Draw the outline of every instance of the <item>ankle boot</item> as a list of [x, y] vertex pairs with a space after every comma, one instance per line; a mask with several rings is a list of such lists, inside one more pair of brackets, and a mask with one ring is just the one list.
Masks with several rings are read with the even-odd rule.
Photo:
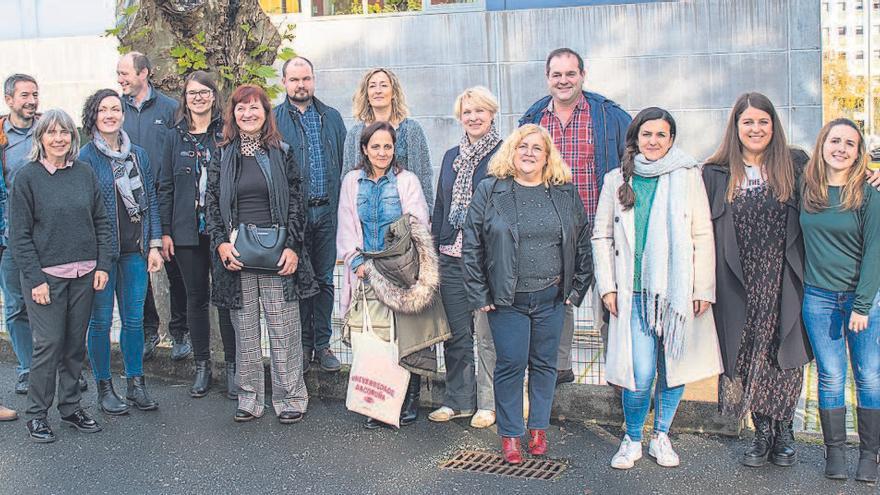
[[752, 413], [751, 418], [755, 429], [754, 436], [751, 446], [742, 456], [741, 463], [750, 467], [760, 467], [765, 465], [767, 461], [773, 445], [773, 422], [770, 417], [756, 413]]
[[505, 437], [501, 436], [501, 444], [502, 456], [507, 463], [517, 465], [523, 463], [523, 458], [521, 450], [521, 442], [519, 437]]
[[857, 408], [857, 415], [858, 431], [860, 443], [860, 456], [855, 478], [856, 480], [875, 484], [878, 480], [878, 464], [880, 464], [880, 455], [877, 454], [880, 449], [880, 410], [876, 409]]
[[400, 425], [405, 426], [411, 424], [417, 420], [418, 416], [418, 410], [420, 398], [421, 376], [411, 372], [410, 378], [400, 416]]
[[206, 396], [210, 387], [212, 379], [211, 372], [211, 362], [207, 360], [195, 362], [195, 377], [193, 385], [190, 391], [191, 398], [200, 398]]
[[139, 376], [137, 377], [132, 377], [127, 379], [127, 388], [126, 399], [136, 406], [139, 410], [146, 411], [156, 410], [158, 408], [158, 404], [148, 393], [145, 386], [144, 376]]
[[127, 414], [129, 410], [129, 406], [117, 395], [113, 387], [111, 380], [97, 380], [98, 405], [103, 412], [110, 415], [120, 415]]
[[239, 388], [235, 382], [236, 376], [236, 370], [237, 370], [235, 362], [226, 362], [226, 372], [227, 398], [231, 400], [237, 400], [238, 396], [238, 392]]
[[847, 479], [848, 475], [847, 471], [846, 452], [846, 423], [845, 425], [846, 407], [832, 409], [820, 409], [819, 411], [825, 447], [825, 457], [826, 461], [825, 472], [826, 477], [832, 479]]
[[778, 420], [774, 422], [775, 435], [770, 457], [771, 462], [777, 466], [786, 467], [792, 466], [796, 461], [796, 452], [794, 449], [793, 420], [781, 421]]
[[529, 429], [529, 438], [528, 449], [530, 454], [534, 456], [540, 456], [546, 454], [548, 447], [547, 439], [545, 430], [539, 430]]
[[367, 417], [363, 425], [364, 428], [370, 430], [376, 429], [387, 426], [389, 426], [380, 421], [370, 417]]

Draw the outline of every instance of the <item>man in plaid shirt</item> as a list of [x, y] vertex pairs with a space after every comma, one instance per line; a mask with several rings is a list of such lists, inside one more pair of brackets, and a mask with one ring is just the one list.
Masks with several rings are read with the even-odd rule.
[[[545, 67], [549, 93], [530, 107], [519, 121], [519, 125], [530, 123], [538, 124], [547, 129], [565, 161], [572, 170], [573, 181], [582, 199], [589, 221], [592, 226], [605, 174], [619, 166], [624, 150], [626, 129], [631, 121], [630, 115], [614, 102], [598, 94], [582, 90], [585, 77], [584, 61], [579, 54], [568, 48], [559, 48], [548, 54]], [[559, 348], [557, 384], [575, 381], [572, 369], [571, 350], [574, 331], [573, 308], [568, 305]], [[594, 323], [600, 330], [603, 340], [607, 340], [607, 326], [604, 321], [601, 299], [591, 290]]]

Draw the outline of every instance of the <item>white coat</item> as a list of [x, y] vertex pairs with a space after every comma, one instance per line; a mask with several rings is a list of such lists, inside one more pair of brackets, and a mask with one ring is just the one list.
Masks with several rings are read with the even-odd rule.
[[[622, 170], [616, 169], [606, 174], [595, 217], [592, 242], [597, 290], [601, 296], [617, 291], [617, 316], [611, 316], [609, 324], [605, 376], [607, 382], [635, 391], [631, 321], [634, 275], [634, 257], [635, 241], [634, 208], [624, 211], [618, 199], [618, 189], [623, 181]], [[691, 320], [684, 330], [683, 348], [679, 359], [665, 358], [667, 385], [672, 387], [718, 375], [724, 371], [711, 306], [705, 314]], [[691, 220], [694, 251], [694, 278], [693, 299], [715, 302], [715, 261], [713, 233], [708, 199], [699, 167], [690, 168], [688, 191], [674, 192], [689, 203], [689, 215], [685, 218]]]

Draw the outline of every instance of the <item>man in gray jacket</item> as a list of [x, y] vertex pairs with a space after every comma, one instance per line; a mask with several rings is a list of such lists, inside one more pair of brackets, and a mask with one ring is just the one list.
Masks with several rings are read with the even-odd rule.
[[[117, 67], [117, 80], [122, 90], [125, 117], [123, 127], [132, 142], [144, 148], [149, 157], [153, 177], [159, 177], [165, 147], [169, 141], [170, 126], [173, 125], [177, 102], [153, 87], [149, 80], [152, 70], [149, 59], [143, 54], [138, 52], [130, 52], [120, 58]], [[169, 323], [169, 331], [173, 339], [172, 360], [181, 360], [191, 355], [192, 349], [186, 338], [187, 331], [186, 292], [181, 273], [175, 258], [164, 264], [169, 281], [171, 297], [171, 319]], [[155, 304], [152, 285], [148, 286], [144, 310], [144, 334], [145, 338], [144, 359], [151, 359], [160, 340], [158, 333], [159, 319]]]

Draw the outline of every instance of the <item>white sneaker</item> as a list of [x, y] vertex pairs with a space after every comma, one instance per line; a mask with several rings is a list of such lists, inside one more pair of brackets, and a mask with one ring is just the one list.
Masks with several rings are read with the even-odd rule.
[[650, 440], [648, 454], [655, 459], [658, 465], [665, 467], [676, 467], [681, 463], [678, 455], [673, 448], [667, 433], [659, 432]]
[[489, 410], [479, 409], [476, 413], [471, 420], [470, 425], [475, 428], [486, 428], [491, 426], [495, 423], [496, 419], [496, 412]]
[[642, 458], [642, 446], [641, 442], [637, 442], [630, 439], [629, 435], [625, 435], [616, 454], [613, 457], [611, 461], [611, 467], [617, 469], [629, 469], [633, 467], [635, 462], [636, 461]]

